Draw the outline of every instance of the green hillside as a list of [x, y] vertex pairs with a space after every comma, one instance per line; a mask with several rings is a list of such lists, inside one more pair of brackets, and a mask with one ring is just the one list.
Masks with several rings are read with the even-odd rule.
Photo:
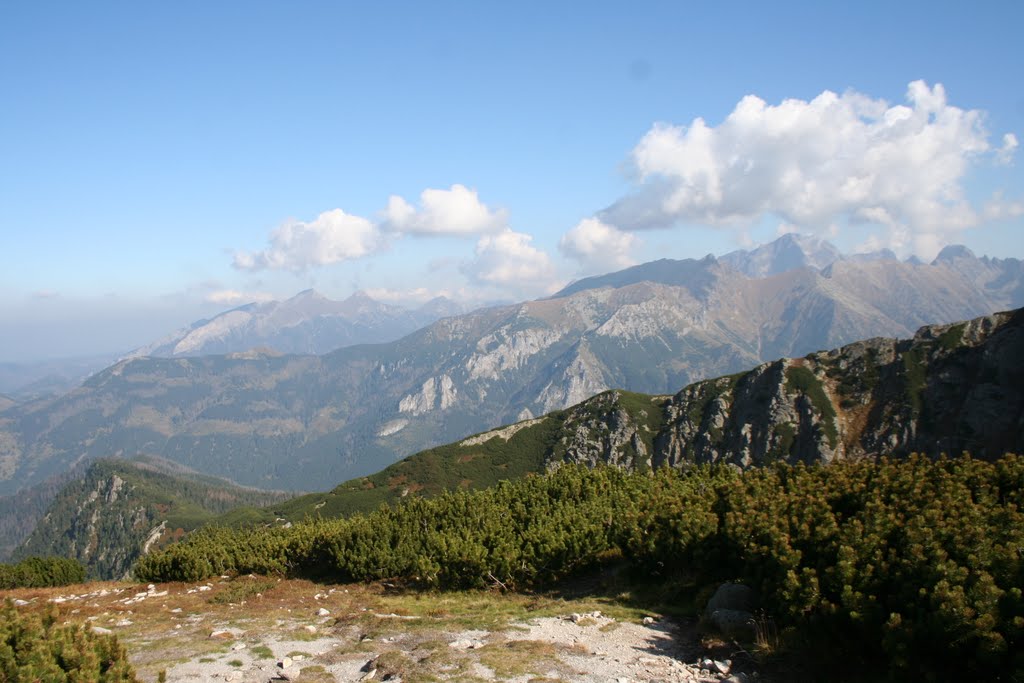
[[61, 556], [78, 559], [86, 567], [91, 578], [112, 578], [124, 576], [145, 547], [157, 547], [211, 521], [215, 517], [239, 506], [263, 505], [287, 498], [290, 494], [242, 488], [220, 479], [188, 471], [180, 466], [153, 458], [133, 460], [97, 459], [85, 472], [83, 477], [66, 485], [55, 498], [32, 533], [13, 554], [14, 559], [36, 556]]

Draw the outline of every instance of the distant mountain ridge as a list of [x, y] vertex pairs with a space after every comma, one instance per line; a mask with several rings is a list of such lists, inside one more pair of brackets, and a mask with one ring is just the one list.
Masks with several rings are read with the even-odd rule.
[[0, 411], [13, 404], [64, 393], [78, 386], [90, 375], [108, 366], [118, 358], [119, 354], [112, 353], [93, 356], [19, 362], [0, 362]]
[[281, 353], [319, 355], [344, 346], [392, 341], [443, 317], [464, 312], [464, 307], [440, 296], [415, 309], [409, 309], [376, 301], [364, 292], [358, 291], [343, 301], [331, 300], [310, 288], [284, 301], [250, 303], [197, 322], [147, 346], [137, 349], [125, 357], [131, 358], [145, 356], [173, 357], [236, 353], [262, 347]]
[[[66, 396], [13, 406], [0, 414], [0, 492], [10, 493], [59, 472], [81, 458], [153, 454], [251, 486], [309, 489], [373, 472], [410, 453], [500, 425], [562, 409], [610, 388], [664, 395], [697, 380], [737, 372], [781, 357], [793, 357], [871, 337], [910, 337], [922, 325], [963, 320], [1024, 305], [1021, 262], [1015, 259], [980, 259], [953, 249], [926, 265], [881, 258], [836, 260], [821, 269], [802, 267], [754, 279], [716, 259], [660, 261], [575, 283], [554, 297], [444, 318], [392, 343], [345, 347], [321, 356], [256, 352], [216, 356], [126, 359], [103, 371]], [[775, 267], [761, 259], [759, 267]]]

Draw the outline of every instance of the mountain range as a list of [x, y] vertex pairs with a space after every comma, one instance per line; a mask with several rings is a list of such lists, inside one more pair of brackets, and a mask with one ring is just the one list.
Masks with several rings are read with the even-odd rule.
[[781, 462], [809, 464], [920, 453], [933, 457], [966, 453], [993, 461], [1008, 452], [1024, 453], [1024, 368], [1018, 362], [1024, 355], [1024, 308], [958, 323], [923, 327], [910, 339], [875, 338], [794, 359], [779, 359], [732, 375], [696, 382], [671, 395], [647, 395], [617, 390], [606, 391], [567, 409], [472, 436], [410, 456], [373, 475], [349, 480], [327, 493], [308, 494], [263, 510], [264, 522], [280, 518], [298, 521], [312, 515], [334, 516], [371, 511], [383, 503], [395, 503], [410, 495], [428, 496], [462, 488], [485, 488], [505, 479], [515, 479], [572, 462], [593, 467], [601, 463], [636, 471], [665, 466], [681, 469], [704, 463], [725, 463], [743, 469]]
[[[1024, 452], [1024, 369], [1018, 362], [1024, 355], [1024, 308], [954, 324], [922, 327], [911, 340], [876, 338], [799, 358], [774, 360], [740, 373], [694, 383], [670, 396], [608, 390], [569, 408], [482, 433], [410, 456], [372, 475], [351, 480], [327, 492], [286, 499], [184, 472], [167, 462], [97, 460], [82, 478], [64, 487], [15, 557], [55, 554], [80, 559], [95, 577], [119, 577], [150, 547], [171, 541], [204, 522], [232, 526], [245, 523], [281, 524], [313, 517], [332, 517], [367, 511], [411, 497], [434, 496], [446, 490], [487, 487], [572, 463], [593, 467], [602, 463], [633, 471], [665, 467], [683, 469], [701, 463], [726, 463], [744, 470], [780, 461], [812, 464], [883, 456], [899, 458], [915, 452], [933, 456], [966, 452], [991, 461], [1008, 452]], [[263, 509], [250, 507], [262, 497]]]
[[19, 404], [0, 413], [0, 492], [11, 493], [60, 472], [79, 460], [110, 456], [157, 455], [203, 472], [253, 486], [307, 490], [377, 471], [400, 457], [500, 425], [565, 408], [610, 388], [664, 395], [695, 381], [741, 371], [762, 363], [878, 336], [908, 337], [921, 325], [962, 320], [1024, 305], [1024, 271], [1019, 260], [978, 258], [962, 247], [948, 247], [930, 264], [901, 262], [886, 255], [832, 258], [820, 242], [788, 235], [745, 256], [659, 261], [576, 282], [550, 298], [444, 318], [391, 343], [343, 347], [319, 356], [259, 351], [176, 358], [138, 357], [125, 359], [98, 373], [64, 396]]

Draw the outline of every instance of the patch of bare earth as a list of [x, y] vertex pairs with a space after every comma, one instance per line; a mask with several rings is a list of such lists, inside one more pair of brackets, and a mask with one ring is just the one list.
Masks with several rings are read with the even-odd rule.
[[64, 621], [89, 623], [94, 630], [114, 633], [125, 646], [142, 681], [205, 681], [263, 682], [274, 680], [321, 682], [366, 681], [505, 681], [523, 683], [562, 681], [567, 683], [720, 681], [727, 675], [698, 667], [700, 650], [694, 630], [603, 598], [574, 599], [477, 591], [445, 593], [396, 591], [384, 584], [325, 586], [304, 581], [242, 576], [192, 584], [94, 583], [58, 589], [0, 591], [22, 610], [55, 609]]

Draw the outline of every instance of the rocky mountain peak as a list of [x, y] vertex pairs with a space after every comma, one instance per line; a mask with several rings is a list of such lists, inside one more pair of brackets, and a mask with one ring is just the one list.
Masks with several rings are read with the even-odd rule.
[[960, 259], [972, 259], [976, 258], [974, 253], [970, 249], [963, 245], [948, 245], [939, 252], [932, 264], [947, 263]]
[[814, 236], [786, 233], [774, 241], [751, 250], [738, 250], [722, 256], [719, 260], [750, 277], [767, 277], [799, 268], [809, 267], [819, 271], [843, 257], [837, 248], [830, 243]]
[[325, 301], [329, 299], [314, 288], [310, 288], [301, 291], [286, 301], [287, 302], [318, 301]]

